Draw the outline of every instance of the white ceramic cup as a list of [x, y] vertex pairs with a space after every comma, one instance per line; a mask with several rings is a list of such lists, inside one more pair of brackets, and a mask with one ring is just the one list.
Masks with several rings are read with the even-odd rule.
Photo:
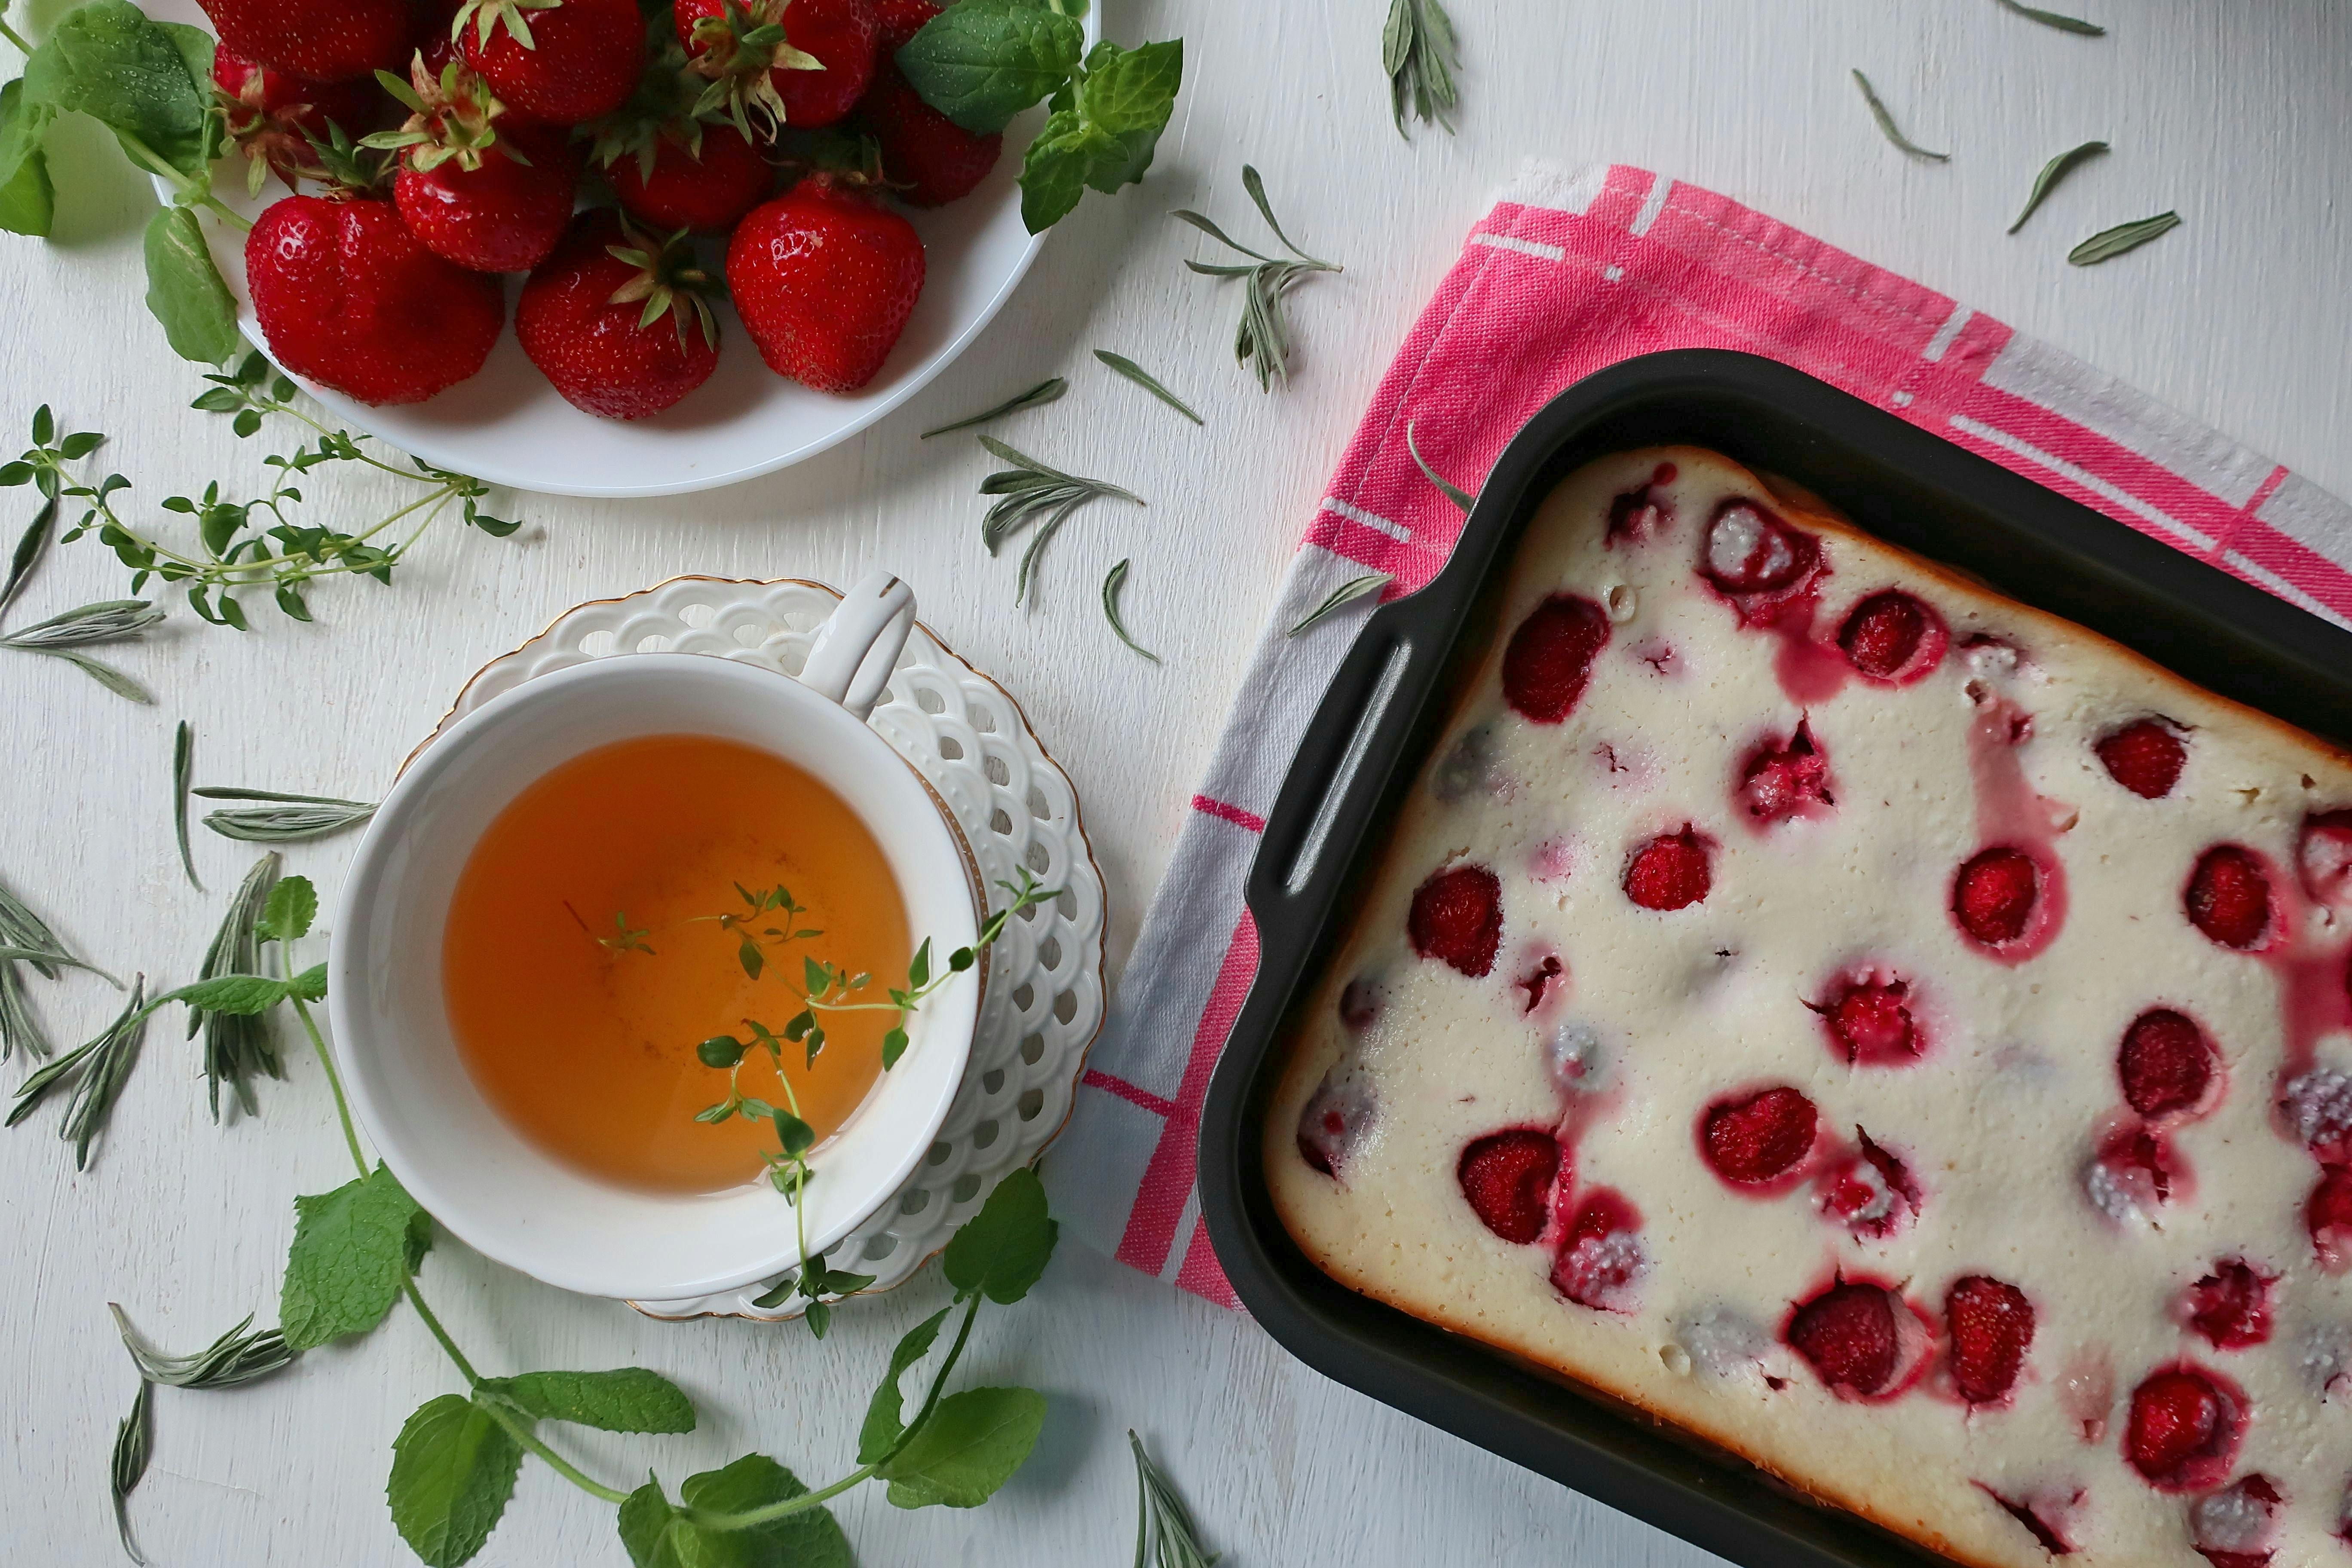
[[[939, 958], [976, 942], [981, 902], [972, 857], [950, 815], [912, 766], [866, 722], [914, 623], [913, 595], [903, 583], [879, 573], [854, 588], [817, 637], [800, 679], [721, 657], [665, 653], [615, 656], [533, 679], [456, 722], [415, 759], [377, 811], [349, 869], [331, 935], [329, 1002], [336, 1052], [358, 1119], [387, 1165], [437, 1221], [478, 1252], [565, 1289], [624, 1299], [676, 1300], [730, 1290], [779, 1275], [800, 1262], [793, 1206], [763, 1180], [709, 1195], [652, 1195], [598, 1182], [541, 1152], [503, 1121], [477, 1089], [450, 1031], [441, 976], [443, 940], [452, 893], [482, 832], [521, 791], [561, 763], [600, 746], [646, 735], [697, 732], [747, 743], [793, 762], [839, 794], [873, 832], [902, 894], [912, 934], [929, 938]], [[929, 1147], [950, 1106], [971, 1051], [983, 980], [974, 970], [939, 990], [915, 1014], [908, 1049], [845, 1125], [814, 1153], [806, 1237], [812, 1256], [828, 1249], [895, 1193]]]

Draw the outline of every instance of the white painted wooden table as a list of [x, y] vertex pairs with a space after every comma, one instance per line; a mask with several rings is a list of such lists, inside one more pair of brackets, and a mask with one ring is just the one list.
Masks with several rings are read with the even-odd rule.
[[[467, 674], [571, 605], [688, 572], [847, 579], [878, 563], [908, 574], [943, 638], [1011, 686], [1076, 782], [1114, 898], [1112, 964], [1121, 962], [1279, 571], [1391, 349], [1494, 189], [1525, 156], [1635, 161], [1722, 191], [2080, 353], [2342, 493], [2352, 491], [2352, 303], [2343, 258], [2352, 251], [2352, 7], [2320, 0], [2069, 0], [2116, 27], [2101, 43], [2042, 29], [1980, 0], [1454, 0], [1467, 57], [1460, 135], [1394, 136], [1377, 62], [1383, 0], [1110, 4], [1114, 37], [1185, 36], [1189, 84], [1150, 180], [1113, 202], [1088, 196], [980, 347], [897, 416], [829, 455], [763, 481], [674, 504], [514, 500], [529, 526], [516, 540], [436, 538], [390, 590], [358, 582], [315, 593], [316, 626], [265, 616], [242, 637], [182, 613], [124, 664], [158, 690], [155, 709], [124, 703], [58, 662], [0, 653], [0, 868], [84, 953], [173, 983], [188, 978], [249, 852], [199, 831], [205, 896], [176, 868], [165, 810], [172, 723], [194, 721], [202, 781], [363, 795], [378, 791]], [[1694, 1563], [1712, 1559], [1306, 1372], [1249, 1323], [1067, 1246], [1030, 1304], [985, 1321], [970, 1372], [1042, 1386], [1052, 1411], [1036, 1458], [986, 1510], [903, 1514], [862, 1493], [836, 1506], [868, 1564], [1120, 1562], [1134, 1526], [1124, 1429], [1146, 1433], [1233, 1563]], [[155, 1029], [96, 1168], [77, 1177], [49, 1115], [1, 1137], [0, 1559], [74, 1564], [116, 1561], [104, 1481], [110, 1435], [134, 1388], [103, 1307], [117, 1299], [165, 1346], [192, 1349], [248, 1310], [271, 1314], [294, 1195], [347, 1174], [320, 1074], [299, 1055], [257, 1120], [214, 1128], [176, 1020]], [[230, 1395], [158, 1393], [156, 1457], [133, 1513], [152, 1561], [167, 1565], [407, 1562], [382, 1504], [390, 1439], [409, 1409], [457, 1384], [413, 1316], [400, 1310], [377, 1335]], [[705, 1414], [690, 1438], [564, 1438], [589, 1468], [618, 1483], [649, 1462], [669, 1479], [758, 1447], [818, 1482], [845, 1469], [865, 1394], [896, 1334], [944, 1299], [935, 1276], [841, 1313], [833, 1338], [725, 1321], [669, 1326], [543, 1288], [444, 1244], [425, 1268], [435, 1302], [485, 1370], [648, 1364], [686, 1384]], [[259, 488], [258, 452], [184, 405], [197, 385], [139, 309], [138, 227], [152, 197], [115, 159], [65, 154], [58, 243], [0, 242], [0, 416], [15, 430], [45, 398], [70, 426], [112, 432], [108, 456], [147, 505], [214, 477]], [[1040, 457], [1127, 483], [1153, 505], [1086, 511], [1050, 550], [1035, 611], [1013, 608], [1013, 563], [981, 552], [974, 488], [987, 462], [965, 437], [918, 444], [915, 434], [1058, 372], [1077, 390], [1003, 432]], [[1163, 214], [1185, 204], [1243, 221], [1240, 163], [1258, 164], [1292, 233], [1349, 269], [1296, 298], [1301, 348], [1290, 390], [1263, 397], [1227, 358], [1235, 300], [1181, 268], [1192, 238]], [[530, 1465], [482, 1563], [620, 1563], [611, 1512]], [[116, 563], [88, 542], [58, 555], [18, 610], [19, 621], [121, 591]], [[2095, 229], [2177, 205], [2185, 227], [2103, 268], [2070, 269], [2063, 253]], [[2095, 135], [2116, 150], [2062, 189], [2023, 238], [2001, 234], [2042, 160]], [[1917, 140], [1955, 150], [1948, 167], [1910, 163], [1877, 139], [1846, 74], [1864, 67]], [[1197, 431], [1092, 363], [1097, 345], [1137, 357], [1209, 416]], [[1126, 614], [1164, 667], [1120, 649], [1095, 604], [1105, 570], [1131, 555]], [[40, 993], [57, 1036], [82, 1038], [112, 1005], [95, 982]], [[331, 892], [349, 839], [289, 856]], [[13, 540], [27, 492], [11, 491], [0, 524]], [[61, 138], [89, 154], [100, 133], [85, 121]]]

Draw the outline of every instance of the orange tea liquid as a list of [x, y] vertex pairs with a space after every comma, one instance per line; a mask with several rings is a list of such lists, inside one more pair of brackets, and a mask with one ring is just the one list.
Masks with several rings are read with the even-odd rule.
[[[663, 735], [615, 743], [577, 757], [531, 784], [492, 823], [472, 852], [453, 897], [442, 956], [446, 1005], [461, 1057], [476, 1083], [500, 1115], [540, 1148], [588, 1173], [627, 1187], [675, 1194], [725, 1190], [761, 1174], [761, 1149], [776, 1147], [773, 1124], [737, 1118], [717, 1127], [692, 1121], [695, 1112], [726, 1098], [727, 1075], [698, 1061], [697, 1044], [720, 1033], [748, 1039], [747, 1017], [778, 1031], [799, 1010], [804, 955], [876, 977], [869, 1000], [903, 979], [912, 952], [902, 899], [874, 837], [838, 795], [794, 764], [748, 745], [701, 735]], [[858, 1106], [880, 1072], [881, 1040], [895, 1014], [849, 1011], [825, 1016], [826, 1045], [813, 1068], [789, 1042], [784, 1067], [802, 1114], [822, 1140]], [[736, 884], [758, 893], [782, 884], [806, 910], [794, 921], [771, 910], [749, 921], [750, 931], [815, 928], [822, 935], [782, 944], [762, 935], [763, 973], [753, 980], [738, 956], [743, 933], [706, 917], [750, 913]], [[741, 1090], [782, 1108], [788, 1102], [765, 1052], [746, 1056]], [[623, 930], [638, 931], [650, 952], [623, 944]]]

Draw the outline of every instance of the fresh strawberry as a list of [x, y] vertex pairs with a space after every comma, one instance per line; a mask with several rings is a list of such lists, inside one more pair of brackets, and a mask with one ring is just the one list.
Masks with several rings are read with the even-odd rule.
[[2137, 1017], [2127, 1029], [2118, 1052], [2118, 1071], [2127, 1103], [2142, 1116], [2155, 1117], [2193, 1108], [2204, 1099], [2213, 1075], [2215, 1050], [2193, 1020], [2172, 1009], [2154, 1009]]
[[2124, 1458], [2148, 1483], [2162, 1492], [2200, 1490], [2217, 1484], [2228, 1474], [2244, 1429], [2243, 1400], [2225, 1380], [2185, 1362], [2155, 1372], [2133, 1392], [2123, 1445]]
[[2341, 1273], [2352, 1261], [2352, 1166], [2328, 1166], [2307, 1200], [2305, 1217], [2317, 1262], [2325, 1273]]
[[1743, 766], [1738, 796], [1750, 816], [1763, 822], [1781, 821], [1834, 805], [1827, 760], [1810, 731], [1808, 719], [1801, 719], [1785, 746], [1770, 740], [1757, 748]]
[[375, 81], [364, 79], [331, 83], [303, 81], [247, 59], [223, 45], [215, 50], [213, 74], [229, 137], [248, 161], [247, 192], [257, 195], [272, 171], [293, 189], [299, 174], [312, 163], [311, 139], [327, 140], [337, 126], [354, 137], [365, 134], [384, 103]]
[[1535, 1242], [1541, 1234], [1550, 1208], [1552, 1188], [1560, 1165], [1560, 1148], [1549, 1131], [1517, 1127], [1483, 1136], [1465, 1145], [1457, 1164], [1457, 1179], [1465, 1197], [1483, 1225], [1503, 1240], [1522, 1245]]
[[945, 9], [932, 0], [874, 0], [874, 10], [878, 32], [878, 54], [885, 58], [895, 56], [927, 24]]
[[1774, 1182], [1796, 1171], [1811, 1152], [1816, 1140], [1818, 1116], [1813, 1103], [1795, 1089], [1776, 1086], [1738, 1100], [1719, 1102], [1706, 1110], [1701, 1120], [1700, 1142], [1706, 1161], [1718, 1176], [1736, 1186], [1753, 1186]]
[[612, 212], [589, 210], [575, 219], [558, 249], [534, 271], [521, 292], [516, 313], [517, 336], [524, 351], [566, 400], [590, 413], [614, 419], [640, 419], [667, 409], [708, 380], [718, 362], [718, 330], [699, 290], [710, 281], [698, 268], [681, 231], [665, 243], [649, 239]]
[[1593, 663], [1610, 639], [1610, 624], [1601, 605], [1583, 598], [1558, 593], [1545, 599], [1517, 626], [1506, 647], [1501, 671], [1502, 694], [1512, 708], [1536, 723], [1550, 724], [1561, 721], [1575, 707], [1590, 680]]
[[457, 267], [426, 249], [387, 201], [295, 195], [267, 207], [247, 239], [246, 261], [252, 302], [273, 358], [288, 371], [374, 405], [419, 402], [465, 380], [482, 368], [503, 324], [505, 300], [496, 279]]
[[2016, 1384], [2034, 1334], [2036, 1316], [2031, 1302], [2016, 1286], [1980, 1274], [1957, 1280], [1948, 1293], [1945, 1306], [1949, 1344], [1949, 1368], [1955, 1387], [1970, 1405], [1999, 1404], [2006, 1398]]
[[2109, 774], [2127, 790], [2147, 799], [2162, 798], [2171, 791], [2183, 770], [2187, 749], [2168, 721], [2156, 717], [2132, 722], [2102, 737], [2095, 744], [2094, 751]]
[[1940, 662], [1948, 642], [1948, 633], [1939, 614], [1916, 597], [1896, 590], [1885, 590], [1864, 598], [1850, 614], [1839, 635], [1839, 645], [1854, 668], [1872, 680], [1888, 683], [1906, 683], [1928, 673]]
[[404, 219], [428, 249], [465, 268], [486, 272], [527, 271], [551, 254], [569, 222], [579, 173], [576, 156], [560, 132], [502, 121], [501, 106], [480, 79], [454, 59], [436, 78], [418, 55], [407, 84], [385, 72], [380, 79], [412, 112], [401, 130], [366, 137], [363, 145], [398, 150], [401, 166], [393, 184], [395, 202]]
[[1676, 910], [1705, 900], [1712, 884], [1708, 844], [1686, 822], [1678, 833], [1660, 836], [1644, 843], [1630, 857], [1622, 884], [1628, 899], [1642, 908], [1662, 911]]
[[1924, 1039], [1910, 1007], [1910, 984], [1900, 977], [1882, 978], [1865, 971], [1839, 982], [1827, 1000], [1807, 1005], [1822, 1016], [1833, 1051], [1850, 1065], [1900, 1066], [1917, 1058], [1924, 1048]]
[[1649, 1257], [1640, 1237], [1641, 1216], [1629, 1201], [1611, 1188], [1594, 1188], [1586, 1194], [1566, 1229], [1564, 1243], [1551, 1270], [1551, 1285], [1571, 1302], [1598, 1311], [1632, 1312], [1637, 1304], [1639, 1283], [1649, 1268]]
[[607, 174], [622, 206], [636, 218], [664, 230], [685, 229], [700, 234], [725, 234], [766, 196], [775, 182], [775, 173], [755, 146], [730, 124], [709, 128], [688, 142], [661, 138], [646, 157], [625, 158], [611, 166]]
[[677, 30], [696, 72], [720, 85], [740, 127], [770, 132], [785, 123], [812, 130], [845, 120], [874, 78], [880, 28], [871, 0], [676, 0]]
[[2272, 1324], [2270, 1294], [2276, 1279], [2260, 1272], [2241, 1258], [2220, 1260], [2211, 1271], [2190, 1286], [2185, 1303], [2189, 1324], [2217, 1349], [2234, 1350], [2262, 1343], [2269, 1339]]
[[1432, 874], [1414, 892], [1408, 915], [1408, 933], [1416, 953], [1443, 962], [1466, 976], [1478, 977], [1490, 973], [1497, 949], [1502, 923], [1499, 879], [1485, 866], [1460, 863]]
[[1908, 1218], [1921, 1211], [1923, 1193], [1901, 1160], [1857, 1127], [1858, 1150], [1825, 1172], [1815, 1185], [1818, 1207], [1859, 1240], [1881, 1240], [1894, 1234]]
[[992, 169], [1002, 153], [1003, 134], [973, 135], [923, 101], [896, 66], [885, 57], [877, 68], [873, 83], [858, 105], [858, 119], [878, 145], [884, 179], [899, 199], [920, 207], [939, 206], [971, 194]]
[[2000, 947], [2022, 936], [2039, 897], [2042, 873], [2030, 856], [2014, 847], [1996, 847], [1981, 851], [1963, 865], [1954, 880], [1952, 910], [1962, 929], [1971, 939], [1989, 947]]
[[1786, 1341], [1811, 1367], [1823, 1384], [1841, 1397], [1869, 1399], [1892, 1391], [1905, 1358], [1903, 1319], [1910, 1314], [1907, 1307], [1889, 1290], [1874, 1284], [1841, 1281], [1797, 1308], [1784, 1333]]
[[914, 308], [925, 277], [925, 248], [909, 223], [847, 183], [822, 174], [804, 179], [788, 192], [751, 211], [736, 228], [725, 268], [729, 288], [743, 322], [772, 370], [821, 391], [845, 393], [863, 387], [878, 373]]
[[409, 50], [412, 25], [410, 0], [199, 0], [222, 45], [238, 56], [308, 82], [341, 82], [367, 77], [373, 69], [395, 67]]
[[453, 31], [464, 58], [509, 109], [538, 121], [566, 127], [614, 111], [629, 100], [646, 64], [646, 25], [635, 0], [467, 0], [457, 14]]
[[2190, 923], [2221, 946], [2243, 951], [2262, 944], [2272, 925], [2272, 899], [2268, 879], [2260, 859], [2248, 850], [2236, 845], [2221, 845], [2207, 850], [2197, 861], [2183, 900]]

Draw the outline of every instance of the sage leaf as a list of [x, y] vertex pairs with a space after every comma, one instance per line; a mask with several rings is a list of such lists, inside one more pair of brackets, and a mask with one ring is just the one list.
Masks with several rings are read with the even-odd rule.
[[511, 1497], [523, 1453], [515, 1439], [488, 1411], [463, 1396], [452, 1394], [431, 1399], [411, 1415], [395, 1439], [386, 1497], [396, 1530], [427, 1568], [455, 1568], [472, 1558], [484, 1544]]
[[373, 1329], [388, 1314], [421, 1253], [430, 1223], [388, 1169], [380, 1163], [372, 1173], [325, 1194], [296, 1198], [297, 1223], [281, 1291], [279, 1318], [286, 1342], [298, 1352]]
[[2045, 164], [2034, 182], [2025, 204], [2015, 220], [2006, 232], [2013, 236], [2018, 232], [2061, 181], [2082, 163], [2110, 150], [2109, 143], [2104, 141], [2090, 141], [2057, 154]]
[[954, 1233], [943, 1254], [943, 1271], [961, 1300], [977, 1292], [1002, 1306], [1021, 1300], [1039, 1279], [1050, 1258], [1058, 1236], [1058, 1224], [1049, 1216], [1043, 1186], [1034, 1171], [1024, 1166], [1002, 1178], [977, 1213]]
[[1129, 560], [1122, 559], [1110, 571], [1105, 579], [1102, 594], [1102, 602], [1107, 619], [1120, 640], [1131, 649], [1154, 663], [1161, 663], [1160, 657], [1137, 642], [1126, 627], [1119, 611], [1118, 598], [1130, 566]]
[[981, 1506], [1015, 1473], [1033, 1450], [1047, 1410], [1044, 1395], [1030, 1388], [986, 1386], [965, 1390], [943, 1399], [877, 1473], [888, 1481], [887, 1501], [905, 1510], [936, 1505], [967, 1508]]
[[143, 247], [148, 286], [145, 301], [150, 311], [163, 327], [168, 343], [181, 358], [209, 366], [234, 356], [241, 343], [235, 301], [219, 272], [194, 214], [186, 207], [169, 206], [159, 209], [145, 228]]
[[1913, 142], [1903, 133], [1867, 77], [1857, 68], [1852, 73], [1879, 129], [1888, 141], [1907, 155], [1916, 158], [1938, 162], [1948, 162], [1950, 153], [1931, 151]]
[[1435, 123], [1451, 134], [1454, 130], [1451, 115], [1459, 100], [1453, 74], [1459, 65], [1458, 47], [1451, 19], [1440, 0], [1392, 0], [1382, 32], [1382, 64], [1391, 82], [1393, 119], [1400, 135], [1411, 139], [1404, 120], [1409, 108], [1422, 123]]
[[503, 1397], [533, 1420], [556, 1420], [611, 1432], [678, 1434], [694, 1431], [697, 1417], [688, 1397], [670, 1381], [646, 1369], [630, 1367], [599, 1372], [531, 1372], [511, 1377], [484, 1380], [478, 1389]]
[[1108, 195], [1142, 178], [1152, 162], [1159, 138], [1171, 117], [1182, 70], [1181, 39], [1123, 48], [1106, 39], [1088, 53], [1076, 88], [1066, 105], [1058, 103], [1025, 154], [1021, 178], [1024, 224], [1033, 235], [1050, 226], [1075, 207], [1086, 187]]
[[7, 577], [0, 586], [0, 613], [4, 613], [33, 572], [52, 538], [60, 503], [57, 497], [47, 499], [19, 540], [12, 554]]
[[142, 1379], [129, 1415], [119, 1425], [110, 1461], [110, 1493], [121, 1544], [133, 1562], [143, 1565], [146, 1562], [134, 1542], [128, 1521], [127, 1504], [131, 1493], [138, 1487], [148, 1467], [152, 1449], [152, 1384]]
[[1001, 132], [1014, 115], [1046, 98], [1064, 85], [1084, 51], [1084, 31], [1076, 18], [1021, 0], [961, 0], [930, 19], [895, 56], [897, 65], [922, 100], [966, 131], [982, 137]]
[[1096, 358], [1117, 374], [1137, 384], [1199, 426], [1205, 424], [1202, 416], [1132, 359], [1108, 351], [1097, 349], [1093, 351]]
[[191, 884], [200, 891], [204, 890], [193, 862], [188, 823], [188, 807], [194, 735], [191, 725], [183, 719], [175, 730], [173, 768], [173, 826], [177, 846], [184, 871]]
[[1337, 586], [1322, 602], [1289, 629], [1286, 637], [1298, 637], [1343, 606], [1362, 596], [1379, 592], [1393, 581], [1392, 574], [1374, 573], [1353, 577]]
[[790, 1470], [763, 1455], [746, 1455], [722, 1468], [689, 1477], [680, 1489], [683, 1509], [670, 1503], [652, 1479], [620, 1506], [619, 1531], [635, 1568], [854, 1568], [855, 1559], [847, 1539], [829, 1510], [819, 1504], [749, 1529], [721, 1531], [697, 1523], [687, 1509], [707, 1517], [739, 1514], [800, 1497], [809, 1490]]
[[860, 1430], [857, 1455], [859, 1465], [875, 1464], [887, 1456], [904, 1436], [902, 1394], [898, 1384], [906, 1372], [929, 1353], [950, 1309], [945, 1307], [908, 1331], [893, 1350], [887, 1371], [872, 1395]]
[[[1066, 379], [1056, 376], [1046, 380], [987, 410], [923, 432], [919, 438], [923, 439], [975, 426], [1015, 412], [1056, 401], [1066, 393], [1069, 384]], [[5, 599], [0, 599], [0, 605], [5, 605]]]
[[265, 1377], [290, 1363], [295, 1356], [276, 1329], [250, 1331], [251, 1313], [201, 1352], [178, 1357], [155, 1351], [138, 1338], [121, 1307], [110, 1301], [109, 1306], [123, 1344], [142, 1376], [147, 1382], [192, 1390], [224, 1390]]
[[212, 38], [198, 27], [151, 20], [129, 0], [92, 0], [63, 15], [26, 63], [24, 91], [28, 101], [58, 112], [84, 112], [109, 126], [133, 163], [151, 172], [176, 175], [184, 185], [205, 186], [219, 140], [211, 107]]
[[46, 237], [52, 231], [55, 211], [54, 186], [40, 138], [46, 129], [46, 117], [37, 116], [25, 107], [20, 79], [0, 88], [0, 229], [29, 237]]
[[2074, 266], [2085, 267], [2101, 263], [2147, 243], [2180, 226], [2181, 220], [2177, 212], [2170, 211], [2112, 227], [2088, 238], [2070, 251], [2066, 259]]
[[2105, 27], [2084, 20], [2025, 5], [2019, 0], [1997, 0], [2004, 9], [2048, 26], [2085, 37], [2105, 37]]

